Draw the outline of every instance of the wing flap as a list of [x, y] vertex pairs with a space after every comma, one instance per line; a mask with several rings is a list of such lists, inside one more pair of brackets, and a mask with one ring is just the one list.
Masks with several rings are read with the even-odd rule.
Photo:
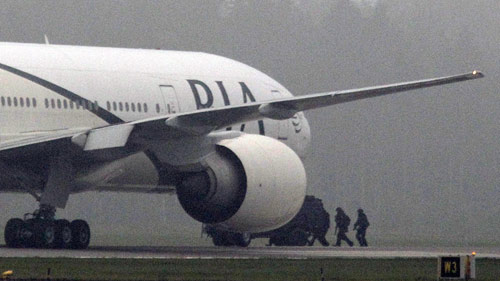
[[127, 123], [91, 130], [88, 134], [83, 147], [85, 151], [102, 149], [111, 148], [121, 147], [125, 146], [128, 140], [129, 136], [135, 126]]

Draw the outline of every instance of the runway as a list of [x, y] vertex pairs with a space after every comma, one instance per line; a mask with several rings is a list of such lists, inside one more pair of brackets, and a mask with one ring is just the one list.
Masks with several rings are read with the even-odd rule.
[[275, 258], [301, 259], [316, 258], [429, 258], [452, 255], [466, 255], [476, 251], [476, 258], [489, 258], [500, 259], [500, 247], [486, 248], [448, 248], [386, 247], [349, 248], [323, 247], [252, 247], [246, 248], [226, 247], [146, 247], [142, 246], [132, 247], [109, 247], [97, 246], [84, 250], [30, 249], [13, 249], [2, 246], [0, 250], [0, 257], [30, 257], [53, 258], [59, 257], [72, 258], [96, 258], [159, 259], [242, 259]]

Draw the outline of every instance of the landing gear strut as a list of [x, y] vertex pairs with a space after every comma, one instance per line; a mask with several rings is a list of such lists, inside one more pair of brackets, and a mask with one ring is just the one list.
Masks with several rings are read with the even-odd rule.
[[4, 233], [5, 241], [8, 247], [17, 248], [55, 248], [66, 249], [70, 248], [77, 249], [84, 249], [88, 247], [90, 240], [90, 229], [87, 223], [83, 220], [75, 220], [71, 222], [63, 219], [55, 220], [55, 208], [47, 205], [41, 205], [39, 209], [32, 213], [25, 214], [23, 219], [13, 218], [8, 221]]

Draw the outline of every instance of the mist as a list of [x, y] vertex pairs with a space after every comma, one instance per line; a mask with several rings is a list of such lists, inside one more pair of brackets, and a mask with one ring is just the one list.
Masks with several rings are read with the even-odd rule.
[[[479, 69], [487, 76], [479, 80], [359, 101], [307, 112], [313, 139], [309, 155], [305, 161], [308, 178], [308, 193], [321, 198], [332, 217], [337, 206], [343, 207], [354, 221], [357, 208], [363, 208], [371, 223], [366, 237], [376, 245], [500, 245], [500, 109], [500, 16], [500, 2], [496, 0], [440, 0], [397, 1], [393, 0], [187, 1], [62, 1], [1, 1], [0, 6], [0, 41], [42, 43], [45, 33], [52, 44], [59, 44], [198, 51], [226, 56], [250, 65], [275, 78], [296, 95], [354, 88], [456, 74]], [[175, 196], [96, 193], [71, 195], [67, 209], [57, 211], [59, 216], [88, 219], [93, 231], [93, 244], [194, 245], [209, 244], [200, 238], [200, 225], [183, 212]], [[0, 194], [0, 232], [9, 218], [33, 211], [38, 205], [29, 195]]]

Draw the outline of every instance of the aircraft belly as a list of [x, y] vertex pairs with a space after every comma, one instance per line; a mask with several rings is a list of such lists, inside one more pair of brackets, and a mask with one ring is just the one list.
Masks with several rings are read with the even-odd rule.
[[18, 186], [20, 185], [14, 184], [14, 183], [11, 178], [7, 178], [0, 176], [0, 192], [18, 192], [23, 193], [27, 192], [23, 189]]
[[27, 179], [24, 181], [19, 180], [20, 175], [13, 174], [13, 170], [10, 170], [6, 165], [0, 165], [0, 192], [13, 192], [26, 193], [28, 188], [33, 191], [40, 192], [41, 190], [41, 186], [35, 184], [30, 186], [31, 179]]
[[120, 184], [138, 184], [151, 185], [158, 184], [159, 177], [158, 172], [155, 166], [148, 156], [144, 153], [140, 153], [127, 157], [123, 163], [123, 168], [122, 166], [123, 173], [119, 176], [115, 178], [110, 181], [111, 183]]

